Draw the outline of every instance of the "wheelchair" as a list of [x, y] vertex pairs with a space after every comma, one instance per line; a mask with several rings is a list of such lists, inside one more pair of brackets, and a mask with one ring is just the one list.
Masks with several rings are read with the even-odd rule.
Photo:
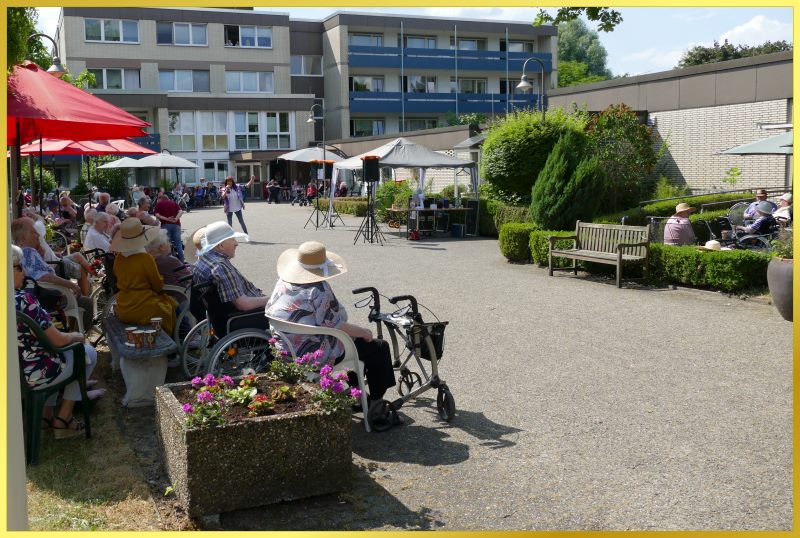
[[699, 221], [704, 223], [708, 229], [710, 238], [719, 241], [723, 247], [728, 247], [734, 249], [743, 249], [764, 252], [769, 252], [772, 248], [772, 240], [777, 239], [780, 228], [778, 224], [765, 234], [755, 234], [737, 233], [735, 228], [736, 224], [728, 215], [723, 217], [717, 217], [709, 221], [705, 220]]
[[370, 296], [362, 299], [355, 304], [357, 308], [370, 306], [369, 321], [375, 323], [377, 337], [383, 339], [383, 328], [388, 332], [391, 342], [393, 366], [398, 375], [398, 392], [400, 397], [391, 402], [384, 400], [373, 402], [370, 406], [368, 418], [371, 423], [378, 424], [381, 417], [400, 408], [408, 401], [429, 390], [437, 390], [437, 410], [440, 418], [447, 423], [454, 418], [456, 410], [455, 401], [446, 382], [439, 375], [439, 366], [444, 348], [444, 332], [448, 322], [444, 321], [424, 322], [418, 309], [419, 305], [415, 297], [407, 294], [386, 299], [394, 305], [402, 301], [407, 304], [390, 313], [382, 313], [380, 307], [380, 294], [375, 287], [365, 287], [352, 290], [354, 294], [370, 293]]

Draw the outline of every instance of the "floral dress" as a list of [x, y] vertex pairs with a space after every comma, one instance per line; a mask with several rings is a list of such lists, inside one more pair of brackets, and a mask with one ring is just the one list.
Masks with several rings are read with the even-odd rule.
[[[39, 342], [35, 335], [26, 324], [18, 321], [17, 326], [20, 366], [30, 388], [34, 389], [49, 384], [58, 377], [64, 364], [61, 357], [50, 355]], [[32, 318], [43, 330], [47, 330], [51, 325], [51, 319], [49, 315], [41, 306], [35, 297], [30, 292], [23, 290], [17, 290], [15, 294], [15, 303], [16, 309]]]

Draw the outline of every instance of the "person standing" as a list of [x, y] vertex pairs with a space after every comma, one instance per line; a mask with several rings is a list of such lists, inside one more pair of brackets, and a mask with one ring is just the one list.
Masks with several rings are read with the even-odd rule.
[[280, 199], [281, 187], [277, 180], [274, 178], [268, 183], [269, 197], [269, 203], [276, 203], [276, 204], [280, 203]]
[[[228, 176], [225, 180], [225, 184], [222, 190], [221, 195], [223, 202], [223, 209], [226, 215], [228, 225], [232, 227], [232, 218], [235, 213], [244, 233], [248, 233], [242, 214], [244, 207], [243, 187], [235, 182], [233, 176]], [[255, 182], [255, 176], [254, 174], [244, 188], [248, 188]]]
[[178, 204], [172, 200], [163, 192], [161, 192], [156, 203], [154, 212], [156, 217], [160, 222], [162, 228], [166, 230], [170, 240], [176, 252], [176, 257], [183, 262], [184, 260], [183, 246], [181, 240], [181, 226], [180, 217], [183, 213]]

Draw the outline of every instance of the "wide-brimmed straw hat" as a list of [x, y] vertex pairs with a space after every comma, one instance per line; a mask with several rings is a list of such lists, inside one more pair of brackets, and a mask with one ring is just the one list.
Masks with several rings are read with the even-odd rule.
[[704, 245], [705, 249], [709, 250], [713, 250], [717, 251], [721, 250], [721, 244], [719, 241], [715, 240], [709, 240]]
[[158, 227], [143, 225], [139, 219], [134, 217], [129, 217], [123, 221], [111, 241], [111, 250], [122, 253], [143, 249], [158, 233]]
[[687, 203], [683, 202], [684, 203], [679, 203], [675, 208], [675, 212], [678, 213], [687, 211], [691, 212], [695, 211], [695, 209]]
[[346, 273], [348, 269], [342, 257], [332, 251], [327, 251], [322, 243], [315, 241], [311, 241], [302, 244], [297, 248], [288, 249], [281, 254], [277, 262], [277, 273], [282, 280], [295, 284], [309, 284], [324, 281]]
[[217, 221], [206, 226], [205, 231], [205, 236], [201, 240], [201, 248], [197, 255], [204, 255], [212, 250], [227, 239], [234, 238], [238, 241], [249, 242], [249, 236], [243, 233], [234, 231], [232, 227], [223, 221]]
[[773, 205], [766, 201], [759, 202], [756, 208], [757, 211], [765, 215], [770, 215], [773, 211]]

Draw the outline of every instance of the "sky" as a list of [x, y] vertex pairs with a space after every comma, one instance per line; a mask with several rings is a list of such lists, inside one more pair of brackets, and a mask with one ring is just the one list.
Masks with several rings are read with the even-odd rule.
[[[710, 46], [716, 40], [722, 43], [725, 39], [736, 45], [758, 45], [768, 40], [775, 41], [781, 40], [792, 41], [792, 8], [697, 7], [693, 8], [618, 8], [624, 20], [612, 33], [598, 32], [600, 40], [608, 52], [607, 65], [614, 75], [635, 75], [669, 70], [676, 66], [683, 52], [694, 46]], [[408, 14], [431, 17], [513, 21], [533, 21], [539, 8], [496, 7], [474, 8], [444, 7], [426, 8], [293, 8], [276, 6], [267, 8], [255, 8], [275, 12], [289, 13], [291, 18], [319, 20], [338, 10], [377, 13]], [[53, 37], [57, 24], [59, 8], [39, 8], [39, 30]], [[596, 29], [596, 25], [588, 23], [590, 29]]]

